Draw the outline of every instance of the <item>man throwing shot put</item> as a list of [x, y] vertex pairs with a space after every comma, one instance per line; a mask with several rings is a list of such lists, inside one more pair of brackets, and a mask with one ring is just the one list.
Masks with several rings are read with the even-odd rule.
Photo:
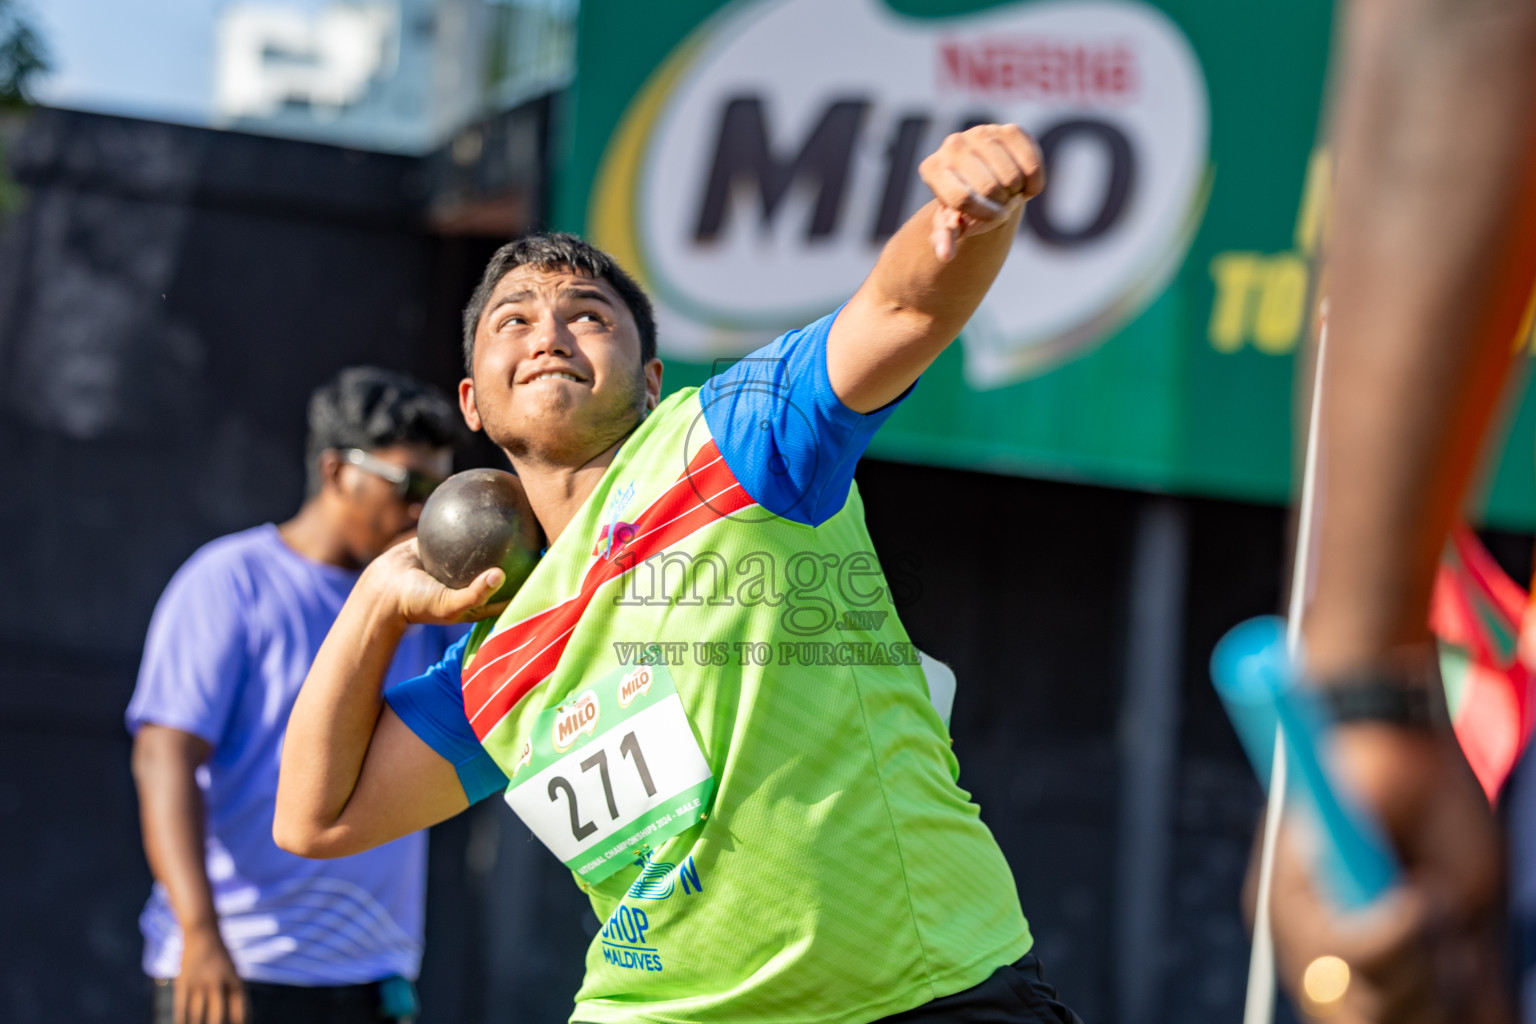
[[[505, 608], [483, 606], [502, 579], [493, 568], [464, 590], [447, 590], [423, 572], [413, 544], [393, 549], [366, 570], [323, 645], [291, 716], [274, 829], [280, 846], [315, 858], [351, 854], [444, 819], [499, 788], [529, 827], [571, 870], [604, 924], [592, 943], [572, 1020], [586, 1022], [784, 1022], [957, 1021], [1076, 1022], [1043, 980], [1007, 863], [969, 798], [865, 528], [852, 470], [874, 431], [973, 313], [1009, 252], [1024, 202], [1043, 186], [1038, 148], [1018, 127], [987, 125], [952, 136], [920, 168], [936, 197], [892, 237], [867, 280], [841, 310], [784, 336], [704, 384], [662, 400], [652, 307], [635, 282], [606, 255], [565, 234], [527, 239], [497, 251], [466, 311], [462, 413], [509, 454], [550, 544], [538, 567]], [[411, 623], [486, 620], [427, 675], [382, 694], [384, 668]]]

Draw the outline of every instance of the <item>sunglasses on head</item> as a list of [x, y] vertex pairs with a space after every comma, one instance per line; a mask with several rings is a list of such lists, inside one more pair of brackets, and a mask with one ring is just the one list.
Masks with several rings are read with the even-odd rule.
[[393, 485], [397, 496], [408, 503], [422, 503], [442, 481], [437, 478], [393, 464], [356, 447], [339, 450], [342, 460], [386, 481]]

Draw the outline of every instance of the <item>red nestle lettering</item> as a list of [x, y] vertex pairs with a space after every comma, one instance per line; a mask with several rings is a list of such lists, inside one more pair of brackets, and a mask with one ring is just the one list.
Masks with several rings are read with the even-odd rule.
[[940, 44], [940, 88], [1000, 97], [1077, 103], [1122, 102], [1134, 98], [1139, 87], [1134, 51], [1122, 44], [1085, 43], [1024, 37], [1012, 39], [984, 39], [969, 43], [957, 40], [947, 40]]

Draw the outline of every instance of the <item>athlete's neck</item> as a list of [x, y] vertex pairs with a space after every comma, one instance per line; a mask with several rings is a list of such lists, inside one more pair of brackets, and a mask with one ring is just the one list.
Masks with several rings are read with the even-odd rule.
[[544, 531], [547, 543], [552, 545], [576, 515], [596, 486], [627, 438], [628, 433], [594, 458], [578, 466], [560, 465], [529, 456], [517, 457], [507, 453], [521, 481], [530, 504]]

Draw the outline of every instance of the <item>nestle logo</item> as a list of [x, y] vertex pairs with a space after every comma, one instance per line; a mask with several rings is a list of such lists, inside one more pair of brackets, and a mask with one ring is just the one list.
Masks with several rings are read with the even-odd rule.
[[990, 96], [1076, 103], [1124, 102], [1135, 97], [1139, 88], [1135, 53], [1123, 44], [1077, 42], [1036, 37], [990, 38], [969, 42], [951, 39], [940, 43], [939, 89], [975, 93]]
[[563, 751], [572, 745], [577, 737], [583, 733], [590, 734], [595, 732], [599, 711], [598, 699], [590, 689], [582, 693], [574, 702], [564, 706], [555, 719], [554, 726], [553, 745], [557, 751]]

